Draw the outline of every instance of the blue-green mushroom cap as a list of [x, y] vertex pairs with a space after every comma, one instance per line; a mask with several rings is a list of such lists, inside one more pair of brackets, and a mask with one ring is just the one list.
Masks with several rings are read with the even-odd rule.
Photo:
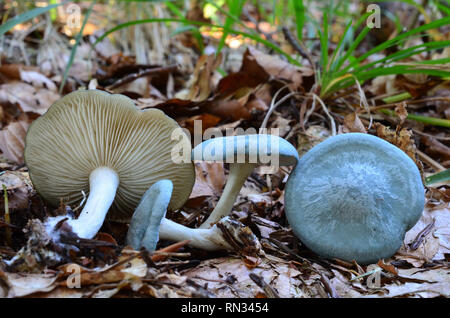
[[159, 227], [165, 215], [170, 202], [173, 190], [173, 183], [169, 180], [160, 180], [155, 183], [145, 192], [130, 221], [130, 227], [127, 236], [127, 244], [131, 246], [136, 250], [143, 247], [150, 251], [155, 251], [159, 237]]
[[309, 248], [321, 256], [328, 258], [337, 258], [349, 261], [355, 260], [363, 264], [375, 262], [379, 259], [390, 257], [400, 248], [405, 234], [419, 219], [423, 211], [425, 199], [423, 186], [419, 170], [413, 160], [397, 147], [375, 136], [358, 133], [349, 133], [329, 138], [312, 149], [301, 158], [287, 182], [285, 194], [285, 205], [286, 215], [295, 235]]
[[295, 165], [298, 160], [298, 154], [295, 148], [286, 140], [276, 135], [264, 134], [253, 134], [249, 135], [244, 135], [220, 137], [207, 140], [195, 147], [192, 152], [192, 160], [198, 160], [222, 162], [235, 163], [253, 163], [257, 164], [288, 165]]

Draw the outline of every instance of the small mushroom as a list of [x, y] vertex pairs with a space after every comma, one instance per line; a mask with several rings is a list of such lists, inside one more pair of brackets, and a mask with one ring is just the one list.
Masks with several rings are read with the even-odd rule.
[[355, 260], [363, 264], [375, 262], [379, 259], [389, 257], [395, 253], [401, 245], [405, 234], [419, 219], [424, 207], [424, 190], [419, 171], [414, 162], [403, 151], [391, 144], [377, 137], [359, 133], [351, 133], [331, 137], [316, 146], [302, 157], [287, 182], [285, 193], [285, 207], [286, 215], [295, 235], [308, 247], [319, 255], [329, 258], [337, 258], [349, 261]]
[[63, 216], [48, 218], [46, 223], [49, 233], [54, 230], [58, 223], [65, 218], [75, 234], [82, 238], [93, 238], [102, 225], [108, 211], [111, 207], [110, 219], [122, 222], [128, 221], [145, 191], [158, 180], [167, 179], [173, 181], [173, 192], [168, 208], [177, 209], [187, 200], [195, 180], [193, 163], [175, 163], [172, 159], [171, 150], [181, 142], [190, 151], [190, 140], [172, 140], [171, 136], [174, 130], [179, 128], [178, 124], [159, 110], [153, 109], [141, 111], [136, 108], [132, 100], [125, 96], [111, 94], [96, 90], [86, 90], [71, 93], [62, 98], [51, 106], [46, 114], [37, 119], [30, 127], [26, 136], [25, 159], [33, 184], [40, 195], [51, 204], [57, 206], [61, 200], [70, 205], [78, 204], [83, 198], [82, 191], [89, 194], [85, 205], [78, 218]]
[[230, 163], [230, 169], [229, 176], [221, 197], [215, 208], [207, 219], [201, 226], [201, 228], [207, 228], [221, 219], [221, 218], [230, 214], [234, 203], [245, 181], [255, 167], [259, 164], [284, 165], [296, 165], [298, 158], [298, 154], [295, 148], [289, 142], [284, 139], [274, 135], [262, 134], [256, 134], [254, 135], [247, 135], [220, 137], [205, 141], [194, 148], [192, 152], [192, 160], [200, 160], [222, 162], [226, 162]]
[[229, 218], [223, 218], [220, 222], [220, 226], [216, 225], [207, 229], [192, 229], [172, 221], [164, 217], [169, 203], [173, 188], [171, 180], [160, 180], [151, 186], [144, 194], [141, 201], [132, 217], [129, 230], [127, 234], [127, 243], [135, 249], [139, 249], [143, 247], [150, 251], [154, 251], [159, 237], [166, 240], [177, 241], [189, 240], [189, 246], [206, 250], [233, 250], [234, 248], [224, 238], [223, 233], [224, 229], [234, 241], [242, 244], [241, 239], [242, 235], [246, 236], [246, 242], [253, 242], [256, 247], [258, 241], [251, 231], [247, 232], [243, 230], [244, 226], [240, 223]]
[[146, 247], [149, 251], [154, 251], [159, 238], [159, 226], [167, 211], [173, 190], [173, 183], [169, 180], [160, 180], [153, 184], [144, 194], [131, 219], [129, 229], [127, 235], [127, 244], [137, 250], [142, 246]]

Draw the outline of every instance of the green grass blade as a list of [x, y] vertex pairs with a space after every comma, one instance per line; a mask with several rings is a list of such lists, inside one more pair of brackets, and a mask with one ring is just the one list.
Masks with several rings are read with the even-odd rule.
[[[439, 118], [424, 116], [412, 114], [408, 114], [407, 118], [415, 121], [420, 122], [431, 125], [443, 127], [450, 128], [450, 120]], [[380, 109], [380, 112], [390, 116], [397, 116], [395, 112], [391, 110], [385, 109]]]
[[450, 14], [450, 8], [447, 7], [439, 3], [436, 3], [438, 9], [445, 14], [449, 16]]
[[328, 41], [329, 37], [328, 32], [328, 16], [327, 12], [324, 12], [323, 21], [323, 33], [319, 31], [319, 35], [321, 47], [321, 60], [320, 64], [323, 71], [325, 73], [327, 68], [328, 62]]
[[346, 52], [344, 56], [340, 59], [336, 67], [338, 69], [340, 69], [345, 62], [346, 61], [348, 60], [350, 56], [359, 45], [362, 41], [367, 35], [370, 30], [371, 29], [366, 26], [358, 35], [350, 47]]
[[450, 181], [450, 169], [448, 169], [443, 171], [442, 171], [425, 178], [425, 181], [427, 186], [432, 184], [439, 183], [448, 183], [446, 182]]
[[100, 42], [106, 37], [112, 33], [124, 28], [138, 24], [147, 23], [174, 22], [182, 23], [201, 26], [216, 28], [228, 31], [230, 33], [241, 35], [248, 38], [260, 43], [272, 49], [276, 52], [286, 57], [289, 62], [300, 67], [300, 63], [294, 59], [287, 53], [272, 43], [256, 35], [232, 29], [227, 29], [223, 26], [197, 21], [185, 19], [167, 18], [150, 18], [152, 19], [135, 20], [126, 22], [118, 25], [108, 30], [94, 42], [93, 47]]
[[184, 18], [184, 15], [180, 9], [179, 11], [179, 8], [171, 2], [170, 1], [166, 1], [165, 4], [169, 10], [179, 18]]
[[360, 81], [364, 81], [370, 79], [380, 76], [398, 74], [415, 73], [426, 74], [431, 76], [446, 77], [450, 75], [450, 72], [441, 70], [433, 69], [427, 69], [425, 64], [422, 69], [419, 63], [418, 65], [413, 67], [409, 65], [396, 65], [388, 67], [380, 68], [376, 68], [365, 72], [355, 73], [355, 75]]
[[1, 36], [18, 24], [25, 22], [33, 18], [61, 5], [67, 2], [68, 1], [65, 1], [61, 3], [52, 4], [45, 7], [39, 7], [28, 11], [15, 17], [8, 20], [2, 25], [0, 27], [0, 36]]
[[[427, 51], [440, 49], [445, 47], [450, 46], [450, 41], [434, 41], [414, 46], [394, 53], [383, 58], [379, 60], [368, 63], [357, 68], [353, 70], [353, 73], [358, 73], [382, 63], [389, 63], [393, 62], [413, 56]], [[433, 64], [428, 62], [434, 62], [432, 61], [422, 61], [419, 63], [428, 64]]]
[[341, 50], [348, 35], [351, 29], [357, 29], [367, 18], [370, 15], [367, 13], [361, 17], [353, 26], [352, 20], [350, 21], [345, 30], [331, 58], [329, 70], [334, 72], [335, 71], [339, 70], [339, 69], [353, 52], [356, 47], [350, 47], [346, 55], [342, 56], [336, 60], [336, 57], [339, 56], [340, 50]]
[[214, 1], [210, 0], [206, 0], [207, 3], [213, 6], [220, 12], [234, 21], [234, 23], [236, 23], [240, 25], [249, 31], [255, 33], [255, 31], [246, 25], [236, 16], [225, 10], [216, 4]]
[[347, 71], [368, 57], [374, 54], [386, 49], [390, 47], [398, 44], [408, 39], [412, 36], [429, 30], [434, 29], [450, 24], [450, 17], [446, 17], [429, 23], [416, 28], [409, 31], [401, 34], [392, 39], [386, 41], [377, 46], [363, 54], [358, 58], [347, 66], [343, 71]]
[[293, 6], [294, 6], [296, 23], [297, 35], [298, 40], [301, 42], [303, 38], [302, 35], [305, 22], [305, 9], [304, 5], [303, 0], [292, 0]]
[[243, 7], [245, 0], [228, 0], [227, 2], [230, 9], [230, 15], [227, 15], [224, 26], [223, 33], [216, 51], [217, 54], [219, 54], [223, 48], [225, 44], [226, 37], [227, 37], [229, 33], [227, 30], [232, 28], [232, 27], [234, 23], [234, 19], [229, 16], [231, 15], [239, 17], [241, 15]]

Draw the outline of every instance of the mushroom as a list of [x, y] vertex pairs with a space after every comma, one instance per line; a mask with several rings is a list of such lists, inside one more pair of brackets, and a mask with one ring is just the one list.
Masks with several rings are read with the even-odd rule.
[[221, 198], [209, 218], [198, 229], [193, 229], [164, 218], [166, 208], [159, 202], [167, 202], [171, 192], [171, 183], [164, 180], [154, 184], [144, 195], [132, 218], [127, 238], [127, 243], [136, 249], [143, 246], [149, 250], [155, 250], [158, 234], [163, 239], [175, 241], [190, 240], [190, 246], [207, 250], [217, 250], [221, 249], [234, 250], [235, 246], [225, 240], [223, 231], [227, 231], [227, 235], [237, 244], [243, 244], [242, 235], [246, 237], [245, 242], [257, 242], [257, 238], [240, 223], [229, 218], [233, 204], [245, 180], [258, 163], [269, 163], [273, 165], [294, 165], [298, 159], [297, 151], [291, 144], [282, 138], [272, 135], [258, 134], [215, 138], [206, 141], [194, 148], [192, 155], [193, 160], [222, 161], [230, 162], [230, 174]]
[[207, 219], [201, 226], [201, 228], [206, 228], [219, 221], [221, 218], [230, 214], [234, 203], [245, 181], [253, 170], [258, 164], [285, 165], [296, 165], [298, 158], [298, 154], [295, 148], [289, 142], [284, 139], [274, 135], [264, 134], [255, 134], [253, 135], [247, 135], [220, 137], [205, 141], [194, 148], [192, 152], [192, 160], [200, 160], [222, 162], [226, 162], [230, 163], [230, 169], [229, 176], [221, 197], [215, 208]]
[[359, 133], [349, 133], [329, 138], [312, 149], [302, 157], [287, 182], [285, 193], [285, 207], [286, 215], [295, 235], [308, 247], [325, 258], [337, 258], [349, 261], [355, 260], [364, 264], [375, 262], [379, 259], [389, 257], [395, 253], [401, 245], [405, 234], [419, 219], [424, 207], [424, 190], [419, 171], [414, 162], [403, 151], [391, 144], [377, 137]]
[[150, 251], [154, 251], [159, 237], [166, 240], [177, 241], [189, 240], [189, 246], [206, 250], [234, 250], [234, 247], [225, 240], [223, 235], [223, 231], [227, 231], [228, 237], [238, 244], [243, 245], [242, 238], [244, 234], [246, 244], [253, 244], [256, 250], [258, 249], [258, 240], [251, 231], [246, 231], [244, 226], [239, 222], [226, 217], [220, 220], [220, 224], [207, 229], [195, 229], [187, 227], [172, 221], [164, 217], [169, 203], [173, 188], [171, 180], [160, 180], [151, 186], [144, 194], [142, 199], [132, 217], [129, 230], [127, 234], [127, 244], [137, 250], [143, 247]]
[[83, 198], [83, 192], [89, 193], [87, 201], [78, 218], [68, 216], [50, 217], [45, 221], [50, 234], [65, 217], [75, 234], [82, 238], [93, 238], [102, 225], [111, 206], [110, 218], [116, 221], [127, 222], [145, 191], [158, 180], [167, 179], [173, 181], [173, 191], [169, 205], [169, 209], [177, 209], [187, 200], [195, 180], [193, 162], [175, 163], [171, 152], [174, 147], [182, 145], [190, 151], [191, 147], [189, 139], [173, 140], [171, 136], [175, 129], [180, 129], [176, 122], [157, 109], [142, 111], [137, 109], [131, 99], [125, 96], [112, 94], [96, 90], [86, 90], [70, 93], [53, 104], [46, 113], [35, 121], [29, 129], [26, 137], [25, 158], [33, 184], [40, 195], [53, 206], [59, 205], [61, 199], [69, 205], [78, 204]]

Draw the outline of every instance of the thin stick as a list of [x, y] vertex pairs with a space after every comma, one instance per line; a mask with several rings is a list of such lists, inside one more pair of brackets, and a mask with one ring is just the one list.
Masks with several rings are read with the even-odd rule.
[[181, 248], [182, 247], [186, 246], [190, 241], [188, 240], [183, 240], [185, 241], [178, 242], [174, 244], [168, 246], [157, 251], [155, 251], [155, 253], [151, 258], [151, 260], [155, 262], [164, 260], [169, 255], [160, 254], [163, 253], [171, 253], [175, 252]]
[[168, 65], [170, 66], [163, 67], [159, 67], [147, 69], [140, 70], [140, 71], [136, 73], [130, 74], [119, 80], [107, 88], [113, 90], [114, 89], [118, 87], [131, 82], [141, 77], [147, 76], [156, 73], [162, 73], [169, 72], [173, 71], [177, 69], [177, 65]]
[[267, 113], [264, 119], [262, 125], [261, 123], [260, 129], [262, 129], [266, 128], [267, 124], [268, 121], [270, 116], [276, 108], [277, 107], [286, 100], [291, 97], [297, 95], [301, 95], [301, 93], [297, 92], [292, 92], [283, 97], [278, 101], [275, 104], [274, 102], [276, 99], [279, 93], [287, 86], [283, 86], [280, 90], [277, 91], [272, 99], [271, 104]]
[[446, 170], [445, 167], [444, 167], [426, 154], [421, 151], [417, 149], [416, 151], [420, 158], [422, 160], [426, 162], [431, 166], [438, 172]]
[[336, 134], [336, 126], [333, 118], [330, 113], [328, 109], [320, 97], [313, 93], [313, 98], [318, 100], [322, 107], [324, 111], [330, 120], [331, 128], [332, 132], [332, 136], [335, 136]]
[[[445, 101], [450, 102], [450, 98], [448, 97], [431, 97], [433, 98], [429, 98], [417, 100], [406, 100], [405, 102], [408, 104], [419, 104], [424, 102], [441, 101]], [[381, 105], [370, 107], [371, 112], [372, 111], [381, 109], [386, 108], [394, 107], [398, 106], [399, 103], [391, 103], [389, 104]]]
[[[4, 214], [4, 218], [6, 223], [10, 224], [9, 204], [8, 199], [7, 188], [4, 183], [3, 185], [4, 197], [4, 210], [5, 210]], [[11, 246], [12, 242], [12, 233], [10, 228], [8, 227], [6, 227], [6, 236], [8, 245]]]
[[283, 27], [282, 30], [287, 40], [292, 46], [302, 57], [307, 59], [310, 63], [314, 73], [315, 79], [316, 83], [317, 81], [317, 77], [316, 66], [312, 57], [307, 48], [301, 42], [297, 41], [289, 30], [285, 27]]

